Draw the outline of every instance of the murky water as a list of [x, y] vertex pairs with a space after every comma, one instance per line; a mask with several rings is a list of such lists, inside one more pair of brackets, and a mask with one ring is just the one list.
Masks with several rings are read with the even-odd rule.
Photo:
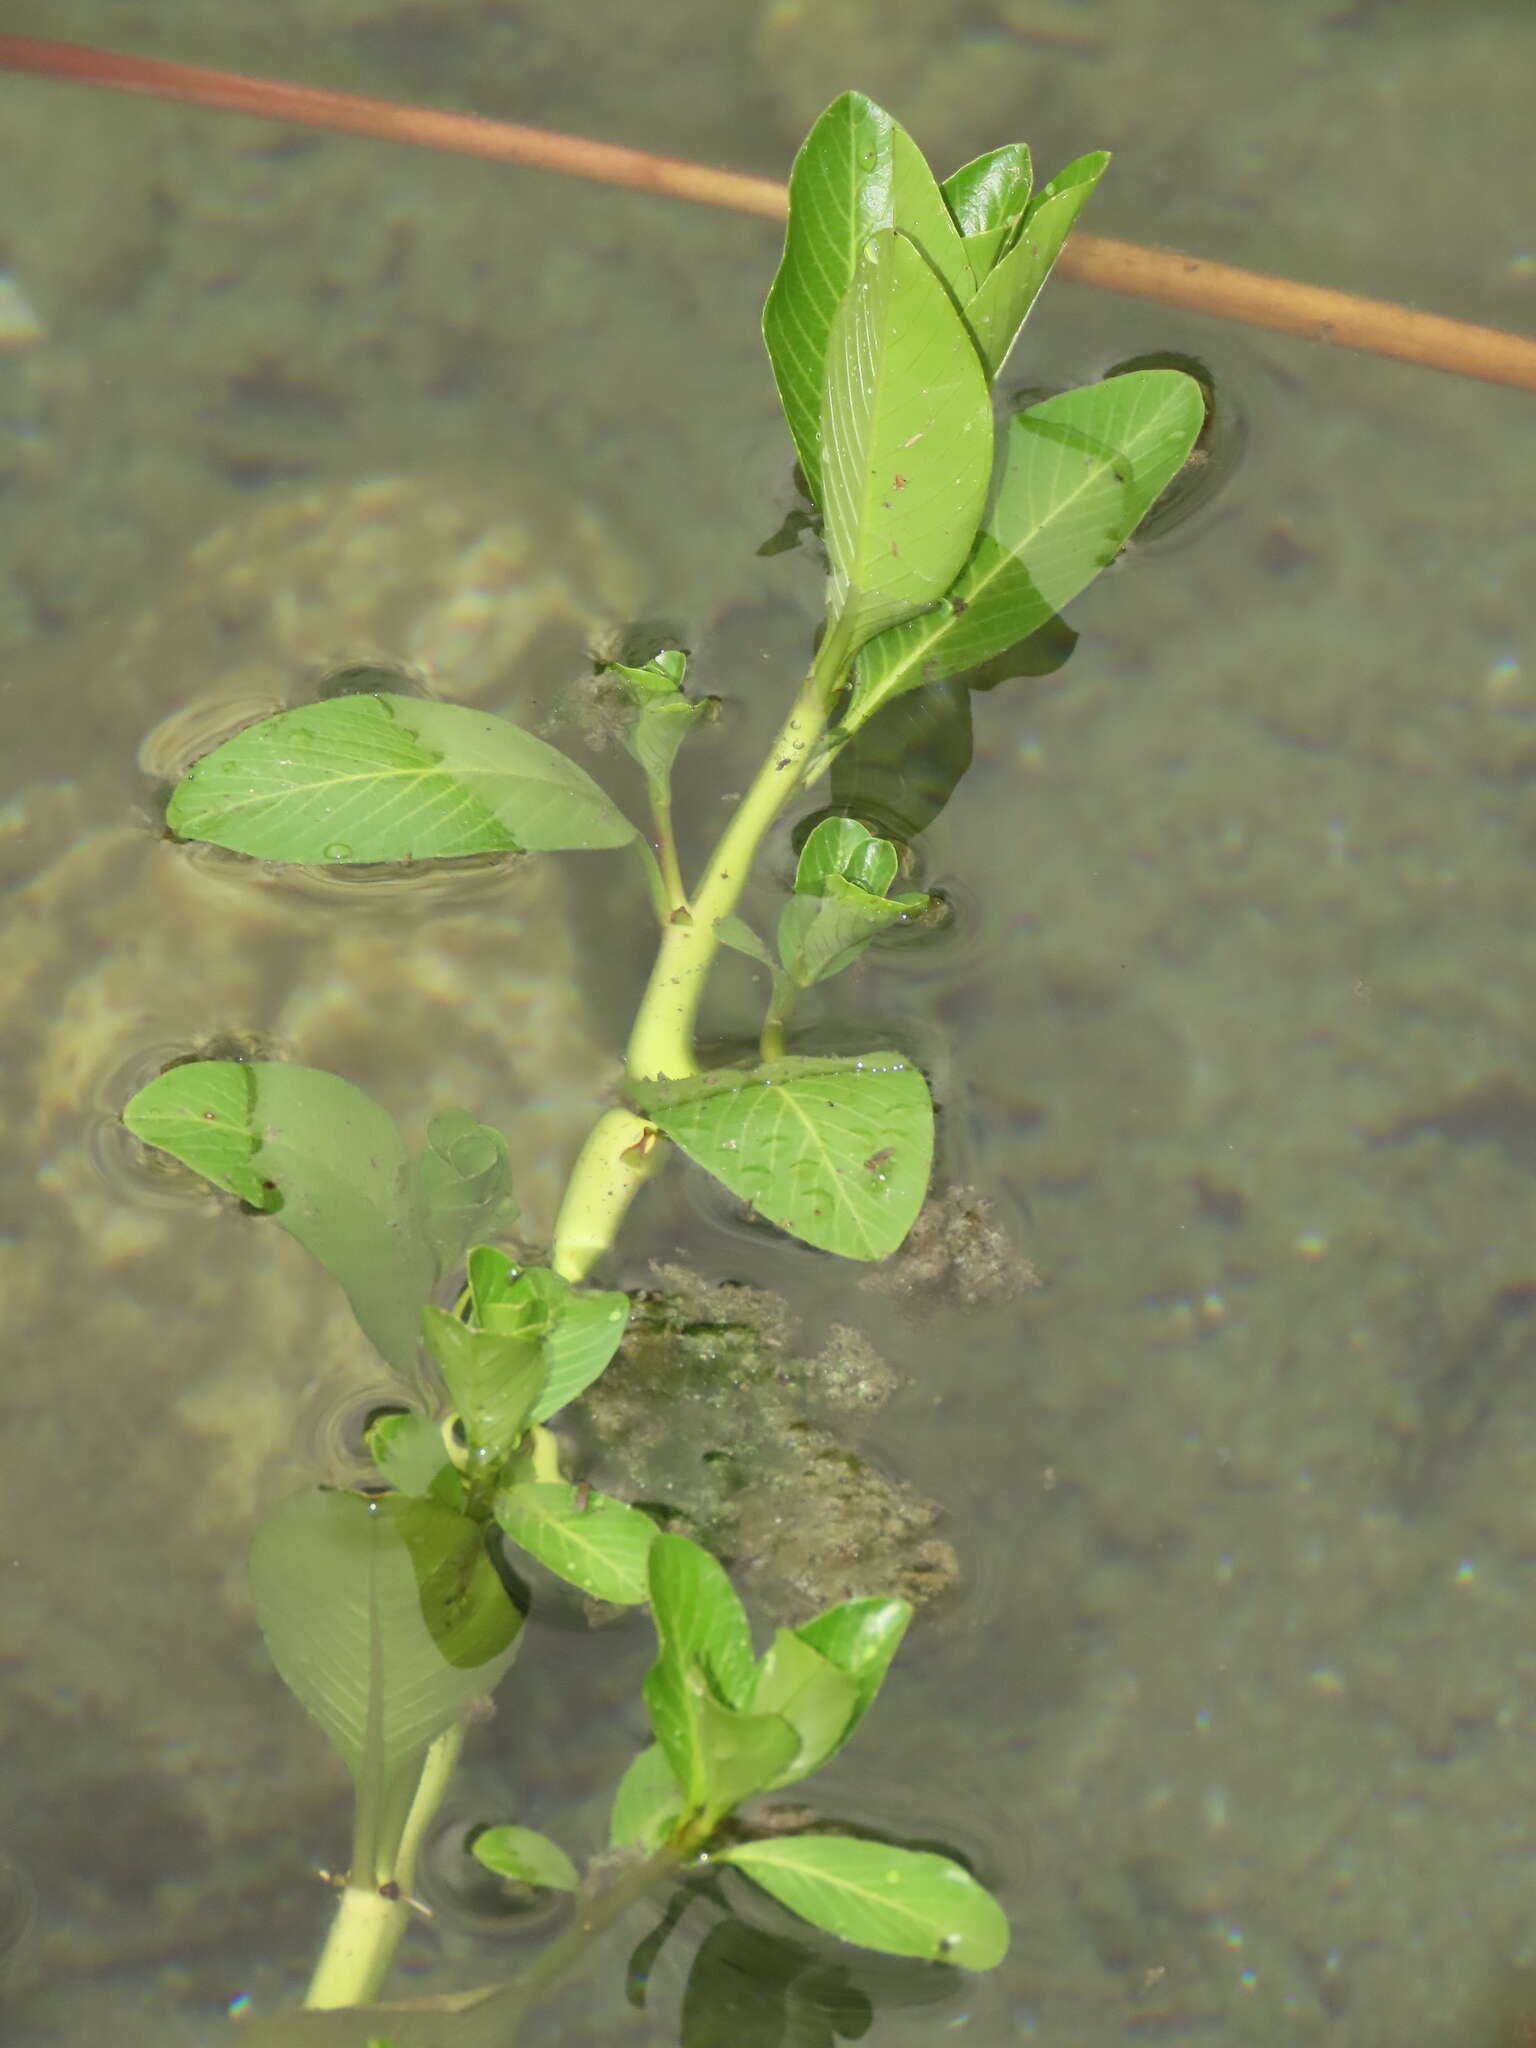
[[[630, 1279], [655, 1255], [778, 1286], [807, 1321], [857, 1320], [908, 1382], [865, 1443], [943, 1510], [966, 1583], [916, 1634], [877, 1714], [825, 1790], [831, 1810], [965, 1851], [1013, 1915], [1016, 1950], [996, 1976], [936, 1988], [873, 1968], [874, 2041], [1047, 2044], [1494, 2041], [1536, 1931], [1536, 1513], [1530, 768], [1536, 743], [1528, 500], [1533, 399], [1060, 287], [1032, 321], [1017, 381], [1068, 383], [1160, 346], [1200, 355], [1247, 426], [1228, 488], [1070, 608], [1082, 642], [1064, 671], [978, 699], [978, 762], [923, 851], [959, 911], [947, 943], [868, 972], [839, 1003], [919, 1042], [938, 1076], [953, 1172], [985, 1191], [1045, 1283], [1020, 1305], [927, 1310], [835, 1281], [822, 1261], [741, 1239], [672, 1183], [636, 1219]], [[528, 174], [4, 77], [2, 255], [31, 314], [0, 354], [0, 727], [7, 745], [4, 1047], [6, 1383], [1, 1841], [8, 2040], [174, 2044], [218, 2038], [229, 2002], [302, 1984], [347, 1826], [340, 1778], [264, 1663], [242, 1587], [250, 1522], [377, 1387], [377, 1368], [292, 1246], [128, 1170], [111, 1113], [145, 1062], [227, 1030], [264, 1032], [363, 1081], [407, 1119], [455, 1099], [523, 1134], [535, 1221], [621, 1041], [639, 953], [593, 934], [644, 923], [601, 856], [395, 911], [235, 879], [158, 844], [139, 749], [154, 729], [284, 697], [339, 660], [393, 660], [476, 702], [549, 708], [603, 622], [646, 613], [680, 620], [731, 723], [701, 769], [707, 830], [800, 653], [817, 594], [805, 563], [754, 554], [788, 507], [787, 460], [755, 326], [777, 247], [767, 227]], [[1501, 324], [1536, 328], [1536, 257], [1521, 180], [1536, 22], [1525, 5], [1008, 0], [990, 8], [544, 5], [53, 0], [45, 33], [543, 122], [776, 174], [831, 91], [859, 83], [900, 113], [942, 168], [1022, 131], [1046, 167], [1099, 144], [1117, 156], [1089, 226]], [[639, 1729], [640, 1626], [611, 1638], [542, 1630], [478, 1741], [456, 1812], [496, 1798], [584, 1847]], [[647, 2020], [622, 2005], [619, 1957], [544, 2023], [545, 2042], [675, 2041], [688, 1939], [658, 1966]], [[517, 1940], [445, 1895], [416, 1967], [484, 1978]]]

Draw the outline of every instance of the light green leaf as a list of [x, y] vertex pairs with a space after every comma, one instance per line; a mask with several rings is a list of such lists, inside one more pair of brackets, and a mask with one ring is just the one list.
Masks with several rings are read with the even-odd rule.
[[435, 1259], [417, 1217], [405, 1145], [391, 1117], [361, 1091], [329, 1073], [285, 1062], [199, 1062], [175, 1065], [138, 1092], [122, 1112], [128, 1130], [254, 1206], [269, 1212], [344, 1287], [363, 1332], [389, 1362], [404, 1373], [414, 1370], [419, 1346], [419, 1315], [436, 1282]]
[[698, 1544], [678, 1535], [660, 1535], [652, 1549], [649, 1562], [649, 1592], [660, 1651], [681, 1664], [700, 1664], [717, 1696], [728, 1706], [745, 1706], [756, 1678], [750, 1629], [745, 1610], [720, 1562]]
[[[539, 1424], [573, 1400], [605, 1370], [623, 1338], [631, 1305], [623, 1292], [578, 1289], [548, 1268], [508, 1269], [504, 1255], [491, 1254], [476, 1266], [478, 1252], [471, 1255], [471, 1287], [480, 1279], [480, 1292], [475, 1296], [477, 1317], [490, 1331], [540, 1345], [545, 1362], [545, 1381], [528, 1420]], [[500, 1255], [503, 1278], [496, 1279], [494, 1261]]]
[[637, 1754], [626, 1769], [616, 1791], [610, 1815], [610, 1845], [614, 1847], [638, 1847], [651, 1851], [660, 1845], [681, 1815], [684, 1797], [661, 1745], [653, 1743]]
[[427, 1128], [427, 1146], [416, 1168], [415, 1185], [423, 1231], [434, 1252], [439, 1278], [456, 1266], [474, 1239], [508, 1227], [519, 1211], [511, 1192], [511, 1175], [506, 1143], [500, 1132], [481, 1124], [463, 1110], [450, 1109], [433, 1116]]
[[828, 883], [834, 876], [849, 880], [880, 897], [886, 893], [898, 870], [899, 858], [895, 845], [874, 833], [856, 817], [833, 816], [822, 819], [807, 837], [799, 855], [794, 883], [794, 893], [813, 896], [824, 893]]
[[517, 1825], [499, 1825], [484, 1829], [471, 1841], [471, 1853], [486, 1869], [512, 1881], [559, 1890], [574, 1891], [580, 1885], [579, 1875], [569, 1856], [553, 1840], [537, 1831]]
[[172, 795], [166, 818], [173, 833], [264, 859], [301, 863], [366, 863], [451, 858], [505, 851], [616, 847], [629, 842], [634, 829], [591, 778], [558, 750], [492, 714], [415, 697], [352, 694], [296, 708], [241, 730], [193, 765]]
[[912, 1617], [911, 1604], [897, 1597], [871, 1597], [842, 1602], [799, 1626], [794, 1634], [857, 1684], [859, 1698], [842, 1738], [845, 1742], [877, 1694]]
[[1037, 630], [1108, 565], [1187, 458], [1204, 420], [1199, 383], [1177, 370], [1135, 371], [1048, 399], [1017, 416], [1008, 427], [1000, 485], [982, 533], [943, 606], [880, 634], [860, 651], [843, 729], [853, 730], [894, 697], [919, 685], [978, 666]]
[[793, 1768], [801, 1740], [787, 1719], [775, 1714], [740, 1711], [722, 1704], [710, 1691], [697, 1667], [691, 1667], [686, 1678], [702, 1760], [704, 1792], [692, 1802], [700, 1809], [705, 1826], [723, 1819], [748, 1798], [801, 1775]]
[[543, 1347], [525, 1337], [471, 1328], [457, 1317], [431, 1304], [422, 1309], [422, 1330], [441, 1371], [471, 1450], [497, 1463], [519, 1442], [543, 1389], [547, 1368]]
[[822, 414], [824, 535], [831, 563], [829, 613], [851, 632], [853, 646], [944, 595], [970, 550], [985, 502], [993, 457], [993, 426], [987, 379], [950, 295], [916, 247], [897, 231], [881, 229], [867, 239], [828, 337], [826, 386]]
[[963, 304], [964, 319], [982, 358], [989, 381], [996, 378], [1074, 223], [1110, 161], [1106, 152], [1095, 152], [1075, 160], [1041, 189], [1017, 230], [1015, 238], [1000, 256], [993, 250], [993, 264], [974, 295]]
[[777, 940], [784, 971], [796, 986], [806, 987], [841, 971], [855, 961], [879, 932], [926, 910], [928, 897], [911, 893], [889, 900], [885, 894], [898, 869], [897, 848], [853, 818], [836, 816], [823, 819], [807, 838], [799, 858], [792, 896], [781, 912]]
[[1000, 1905], [960, 1865], [944, 1857], [853, 1838], [820, 1835], [784, 1837], [740, 1844], [717, 1853], [713, 1860], [735, 1865], [793, 1912], [842, 1939], [883, 1952], [943, 1961], [976, 1971], [996, 1967], [1008, 1950], [1009, 1930]]
[[771, 1784], [781, 1787], [810, 1775], [842, 1746], [860, 1706], [860, 1685], [793, 1632], [780, 1628], [760, 1664], [751, 1704], [754, 1713], [779, 1716], [795, 1730], [797, 1751]]
[[453, 1509], [462, 1505], [464, 1488], [460, 1475], [448, 1456], [440, 1427], [428, 1416], [414, 1412], [383, 1414], [366, 1430], [367, 1446], [381, 1475], [402, 1494], [434, 1497]]
[[976, 264], [977, 239], [992, 234], [1008, 234], [1024, 217], [1030, 197], [1032, 174], [1031, 153], [1026, 145], [1017, 143], [1002, 146], [975, 158], [942, 181], [941, 193], [965, 241], [979, 277], [984, 277], [990, 263]]
[[960, 299], [970, 296], [974, 280], [951, 215], [920, 151], [893, 119], [861, 93], [840, 95], [816, 122], [791, 167], [785, 253], [764, 308], [763, 335], [810, 498], [823, 506], [821, 431], [829, 333], [866, 241], [878, 230], [898, 228], [913, 242]]
[[360, 1815], [370, 1828], [381, 1880], [387, 1875], [415, 1773], [426, 1747], [475, 1701], [491, 1691], [509, 1662], [522, 1621], [501, 1583], [476, 1525], [435, 1501], [312, 1489], [280, 1504], [258, 1528], [250, 1556], [250, 1581], [260, 1627], [281, 1677], [326, 1733], [354, 1776]]
[[647, 1557], [658, 1532], [646, 1514], [589, 1488], [551, 1481], [516, 1483], [502, 1488], [496, 1496], [495, 1517], [506, 1534], [554, 1573], [597, 1599], [636, 1605], [648, 1597]]
[[787, 1058], [744, 1071], [717, 1071], [682, 1083], [649, 1083], [633, 1091], [642, 1111], [690, 1157], [771, 1222], [816, 1247], [850, 1258], [878, 1261], [896, 1250], [913, 1224], [925, 1198], [932, 1161], [933, 1123], [928, 1087], [920, 1071], [901, 1055], [883, 1050], [855, 1059]]

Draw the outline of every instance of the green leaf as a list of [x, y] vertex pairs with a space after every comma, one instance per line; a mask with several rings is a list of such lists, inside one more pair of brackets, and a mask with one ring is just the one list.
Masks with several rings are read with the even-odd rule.
[[433, 1251], [440, 1277], [457, 1265], [476, 1238], [506, 1228], [519, 1213], [511, 1192], [511, 1175], [506, 1143], [500, 1132], [481, 1124], [463, 1110], [451, 1109], [436, 1114], [428, 1124], [426, 1149], [416, 1168], [415, 1184], [423, 1231]]
[[913, 244], [892, 229], [868, 237], [828, 337], [826, 386], [822, 416], [825, 537], [831, 564], [829, 611], [851, 633], [853, 646], [944, 595], [970, 550], [984, 506], [993, 458], [993, 426], [987, 379], [950, 295]]
[[865, 645], [857, 659], [854, 688], [841, 724], [851, 731], [898, 694], [935, 679], [973, 668], [1035, 632], [1109, 564], [1186, 459], [1204, 419], [1199, 384], [1179, 371], [1136, 371], [1048, 399], [1014, 418], [1006, 436], [1001, 481], [977, 544], [940, 609], [896, 626]]
[[848, 1837], [822, 1836], [784, 1837], [740, 1844], [717, 1853], [713, 1860], [737, 1866], [791, 1911], [842, 1939], [884, 1952], [944, 1961], [973, 1971], [994, 1968], [1007, 1952], [1009, 1931], [1001, 1906], [959, 1864], [941, 1856]]
[[580, 1884], [579, 1874], [567, 1853], [548, 1837], [532, 1829], [514, 1825], [498, 1825], [482, 1830], [471, 1842], [471, 1852], [486, 1869], [512, 1881], [559, 1890], [574, 1891]]
[[983, 361], [988, 381], [996, 378], [1074, 223], [1109, 162], [1107, 153], [1095, 152], [1075, 160], [1040, 190], [1011, 243], [1000, 256], [993, 250], [994, 262], [974, 296], [963, 304], [964, 319]]
[[[629, 1314], [629, 1299], [623, 1292], [578, 1289], [548, 1268], [509, 1269], [504, 1255], [491, 1254], [476, 1267], [479, 1252], [471, 1255], [471, 1287], [478, 1271], [481, 1291], [475, 1296], [477, 1316], [489, 1331], [540, 1346], [545, 1363], [544, 1385], [528, 1419], [539, 1424], [573, 1400], [605, 1370], [622, 1340]], [[499, 1255], [505, 1278], [496, 1280], [491, 1262]]]
[[894, 1597], [871, 1597], [841, 1602], [796, 1628], [795, 1635], [853, 1681], [858, 1689], [857, 1703], [841, 1740], [845, 1742], [876, 1696], [914, 1612], [907, 1601]]
[[796, 986], [806, 987], [841, 971], [857, 959], [879, 932], [926, 910], [928, 897], [911, 893], [889, 900], [885, 894], [898, 869], [897, 849], [854, 818], [836, 816], [823, 819], [808, 836], [800, 855], [792, 896], [781, 912], [777, 938], [785, 973]]
[[715, 929], [721, 944], [771, 969], [773, 965], [772, 956], [764, 943], [739, 915], [732, 913], [716, 921]]
[[[693, 1800], [706, 1827], [719, 1822], [747, 1799], [799, 1775], [793, 1767], [801, 1739], [787, 1719], [775, 1714], [740, 1711], [722, 1704], [711, 1692], [696, 1665], [684, 1675], [702, 1764], [703, 1792]], [[648, 1675], [646, 1697], [651, 1698]]]
[[419, 1313], [437, 1279], [433, 1255], [417, 1217], [405, 1145], [391, 1117], [359, 1089], [323, 1071], [284, 1062], [198, 1061], [174, 1066], [138, 1092], [124, 1108], [124, 1123], [141, 1140], [170, 1153], [219, 1186], [268, 1213], [321, 1263], [346, 1292], [361, 1328], [382, 1355], [401, 1372], [411, 1373], [419, 1353]]
[[545, 1383], [547, 1367], [543, 1347], [520, 1336], [470, 1328], [457, 1317], [431, 1304], [422, 1309], [422, 1328], [427, 1343], [442, 1372], [449, 1395], [458, 1411], [470, 1449], [497, 1463], [520, 1441]]
[[446, 1451], [440, 1427], [426, 1415], [415, 1413], [390, 1413], [379, 1417], [366, 1431], [367, 1446], [381, 1475], [402, 1494], [434, 1497], [453, 1509], [463, 1504], [463, 1482]]
[[362, 863], [454, 858], [506, 851], [617, 847], [634, 837], [633, 828], [589, 776], [555, 748], [490, 714], [414, 696], [347, 695], [286, 711], [240, 731], [193, 765], [172, 795], [166, 818], [173, 833], [264, 859], [301, 863]]
[[661, 1745], [653, 1743], [637, 1754], [626, 1769], [616, 1791], [610, 1815], [610, 1845], [614, 1847], [639, 1847], [649, 1851], [659, 1847], [681, 1815], [684, 1797]]
[[496, 1496], [495, 1515], [505, 1534], [554, 1573], [597, 1599], [636, 1605], [648, 1598], [647, 1558], [656, 1536], [656, 1526], [645, 1513], [584, 1486], [551, 1481], [516, 1483], [502, 1488]]
[[914, 1222], [925, 1198], [932, 1161], [933, 1123], [927, 1084], [919, 1070], [899, 1054], [884, 1051], [847, 1059], [787, 1058], [744, 1071], [717, 1071], [683, 1082], [650, 1082], [633, 1090], [642, 1111], [691, 1158], [772, 1223], [810, 1244], [845, 1257], [877, 1261], [895, 1252]]
[[843, 1745], [860, 1708], [861, 1685], [818, 1652], [797, 1633], [780, 1628], [760, 1664], [752, 1700], [753, 1713], [779, 1716], [793, 1728], [797, 1739], [797, 1751], [772, 1783], [775, 1787], [793, 1783], [811, 1774]]
[[829, 881], [843, 877], [878, 896], [884, 896], [898, 871], [899, 859], [895, 846], [878, 836], [854, 817], [824, 818], [807, 837], [801, 849], [793, 887], [796, 894], [815, 896], [825, 893]]
[[654, 786], [664, 786], [679, 748], [695, 726], [715, 711], [711, 698], [689, 700], [681, 694], [687, 659], [682, 649], [663, 649], [641, 668], [618, 663], [606, 663], [603, 672], [616, 678], [632, 709], [623, 744]]
[[510, 1659], [522, 1620], [501, 1584], [477, 1526], [436, 1501], [313, 1489], [281, 1503], [258, 1528], [250, 1556], [250, 1580], [260, 1627], [281, 1677], [325, 1732], [354, 1775], [360, 1819], [380, 1881], [388, 1875], [416, 1770], [427, 1745], [495, 1686]]
[[984, 277], [991, 264], [976, 265], [976, 240], [992, 234], [1006, 235], [1023, 220], [1029, 201], [1032, 179], [1031, 153], [1026, 145], [1017, 142], [991, 150], [967, 163], [943, 181], [940, 189], [951, 214], [966, 242], [979, 278]]
[[719, 1698], [730, 1706], [745, 1705], [756, 1679], [750, 1628], [745, 1610], [721, 1564], [706, 1550], [684, 1537], [664, 1534], [657, 1537], [649, 1559], [649, 1593], [660, 1650], [680, 1664], [698, 1663]]
[[767, 299], [763, 320], [764, 337], [786, 417], [811, 499], [822, 507], [822, 408], [831, 328], [868, 238], [881, 229], [900, 228], [961, 299], [970, 296], [974, 281], [952, 217], [921, 153], [891, 116], [860, 93], [840, 95], [816, 122], [792, 165], [784, 256]]

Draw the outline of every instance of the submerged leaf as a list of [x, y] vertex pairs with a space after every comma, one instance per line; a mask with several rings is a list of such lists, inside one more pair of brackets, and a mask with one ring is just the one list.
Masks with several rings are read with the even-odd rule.
[[471, 1854], [489, 1871], [516, 1882], [560, 1890], [576, 1890], [580, 1881], [576, 1868], [564, 1850], [542, 1833], [522, 1826], [500, 1825], [484, 1829], [471, 1842]]
[[820, 1249], [863, 1260], [880, 1260], [896, 1250], [916, 1219], [926, 1193], [932, 1160], [932, 1107], [923, 1073], [898, 1053], [878, 1052], [854, 1059], [786, 1058], [746, 1071], [718, 1071], [681, 1083], [651, 1083], [633, 1090], [643, 1112], [681, 1149], [772, 1223]]
[[509, 1226], [519, 1212], [511, 1191], [511, 1174], [506, 1142], [500, 1132], [481, 1124], [463, 1110], [449, 1109], [434, 1116], [428, 1125], [426, 1149], [416, 1168], [416, 1193], [426, 1237], [434, 1250], [439, 1276], [456, 1266], [471, 1243]]
[[455, 858], [498, 852], [617, 847], [632, 839], [634, 829], [592, 779], [557, 749], [492, 714], [412, 696], [347, 695], [282, 712], [238, 732], [192, 766], [173, 793], [166, 818], [173, 833], [264, 859], [295, 863], [366, 863]]

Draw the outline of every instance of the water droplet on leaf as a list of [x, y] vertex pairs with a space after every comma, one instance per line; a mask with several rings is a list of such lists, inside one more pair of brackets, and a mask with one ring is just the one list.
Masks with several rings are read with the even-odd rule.
[[352, 849], [348, 843], [338, 841], [328, 844], [323, 851], [324, 861], [335, 863], [347, 862], [352, 859]]

